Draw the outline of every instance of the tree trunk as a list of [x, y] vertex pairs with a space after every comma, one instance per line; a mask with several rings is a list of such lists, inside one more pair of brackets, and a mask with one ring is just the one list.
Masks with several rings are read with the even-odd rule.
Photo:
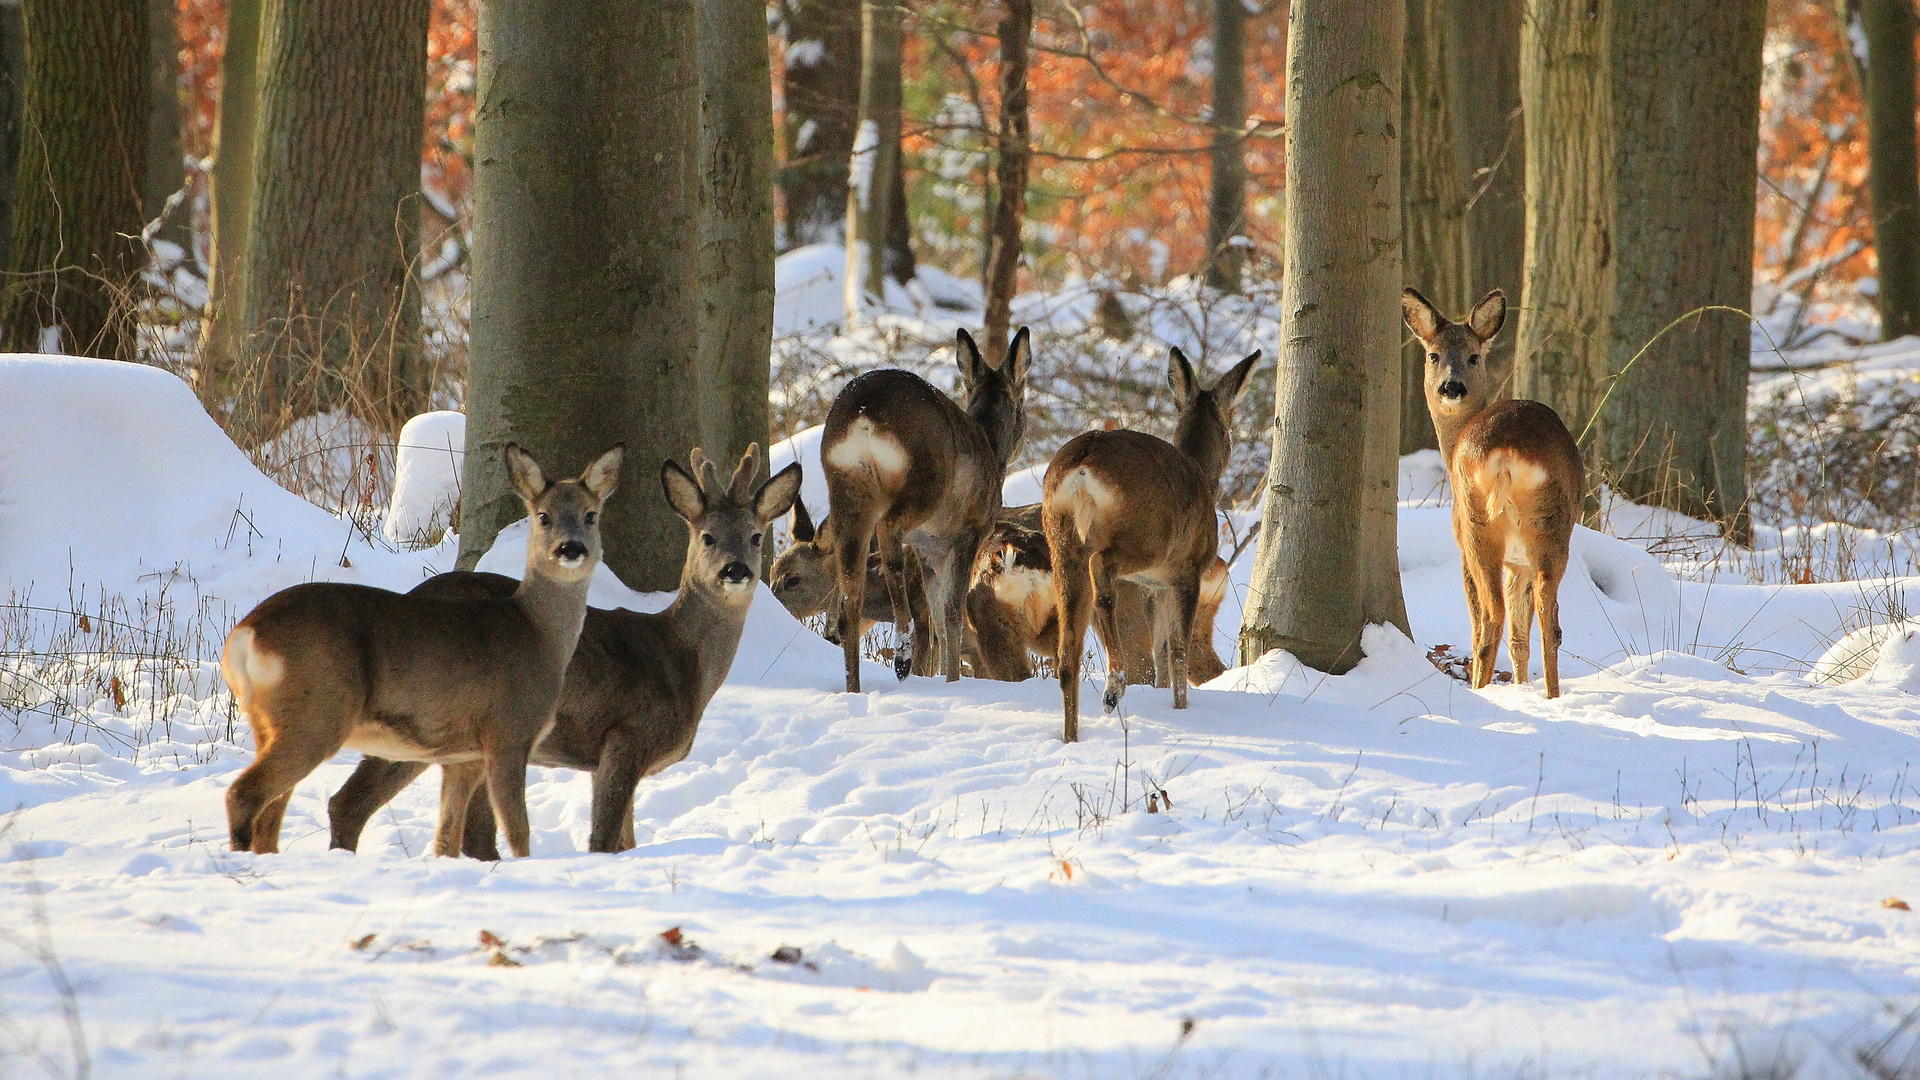
[[246, 347], [258, 373], [238, 397], [235, 428], [244, 438], [265, 440], [301, 416], [343, 407], [391, 432], [428, 404], [431, 386], [420, 343], [420, 301], [417, 277], [420, 164], [423, 144], [428, 0], [266, 0], [260, 50], [260, 107], [245, 296]]
[[[1406, 0], [1406, 39], [1402, 98], [1404, 138], [1401, 175], [1405, 245], [1405, 283], [1417, 288], [1444, 312], [1461, 317], [1469, 306], [1468, 261], [1465, 210], [1468, 194], [1459, 172], [1455, 146], [1456, 135], [1445, 74], [1448, 49], [1442, 7], [1448, 0]], [[1424, 395], [1425, 355], [1418, 342], [1403, 332], [1400, 406], [1400, 454], [1439, 447]]]
[[888, 277], [904, 286], [917, 277], [917, 260], [912, 249], [912, 227], [905, 181], [904, 154], [897, 151], [889, 212], [887, 247], [885, 257], [886, 272]]
[[1361, 659], [1360, 636], [1365, 624], [1390, 622], [1406, 632], [1407, 621], [1399, 583], [1395, 494], [1399, 404], [1397, 294], [1401, 287], [1399, 142], [1404, 9], [1400, 4], [1360, 5], [1331, 0], [1294, 0], [1288, 58], [1285, 277], [1289, 287], [1276, 374], [1276, 422], [1260, 540], [1240, 649], [1243, 664], [1279, 647], [1311, 667], [1335, 673], [1348, 671]]
[[17, 3], [0, 3], [0, 268], [9, 265], [11, 230], [16, 192], [15, 185], [20, 153], [23, 94], [26, 72], [22, 5]]
[[764, 6], [759, 0], [698, 0], [698, 74], [700, 82], [700, 247], [698, 267], [701, 309], [698, 406], [702, 416], [700, 443], [719, 461], [736, 461], [750, 443], [768, 448], [768, 401], [774, 289], [773, 153], [771, 80]]
[[883, 305], [887, 240], [891, 215], [891, 195], [899, 165], [901, 113], [901, 9], [895, 0], [864, 0], [862, 15], [862, 54], [859, 120], [850, 161], [846, 210], [846, 255], [845, 288], [847, 325], [863, 320], [870, 305], [877, 310]]
[[[1559, 414], [1594, 462], [1598, 433], [1586, 431], [1606, 385], [1612, 336], [1614, 227], [1610, 162], [1613, 130], [1608, 64], [1610, 15], [1590, 16], [1594, 0], [1533, 0], [1533, 14], [1522, 31], [1521, 91], [1528, 120], [1525, 131], [1526, 238], [1523, 291], [1516, 335], [1515, 396], [1544, 402]], [[1597, 0], [1608, 9], [1614, 0]]]
[[[1694, 9], [1660, 0], [1616, 0], [1618, 21], [1613, 28], [1614, 115], [1622, 124], [1614, 136], [1616, 216], [1611, 371], [1617, 375], [1603, 413], [1609, 480], [1623, 496], [1717, 522], [1744, 536], [1746, 428], [1750, 343], [1748, 320], [1736, 310], [1699, 314], [1653, 341], [1673, 320], [1697, 308], [1718, 305], [1744, 310], [1750, 301], [1765, 0], [1728, 0]], [[1907, 201], [1902, 213], [1908, 237], [1920, 236], [1913, 168], [1913, 30], [1905, 34]], [[1635, 74], [1658, 71], [1658, 79]]]
[[1920, 333], [1920, 161], [1916, 149], [1915, 108], [1915, 16], [1910, 0], [1864, 0], [1861, 14], [1867, 53], [1863, 82], [1869, 134], [1869, 185], [1873, 216], [1882, 340], [1889, 340], [1907, 334]]
[[[1465, 225], [1468, 278], [1466, 300], [1471, 303], [1497, 287], [1512, 301], [1522, 294], [1526, 223], [1524, 122], [1520, 98], [1520, 42], [1524, 0], [1442, 0], [1445, 78], [1456, 166], [1467, 197]], [[1497, 366], [1511, 389], [1514, 333], [1497, 336], [1486, 361]]]
[[1247, 116], [1244, 49], [1246, 10], [1243, 0], [1213, 0], [1213, 92], [1211, 118], [1214, 130], [1210, 161], [1207, 285], [1232, 293], [1240, 291], [1245, 249], [1233, 241], [1242, 234], [1245, 222], [1246, 171], [1244, 153], [1245, 121]]
[[[181, 135], [179, 38], [175, 0], [149, 0], [149, 40], [151, 49], [148, 144], [142, 213], [148, 223], [163, 214], [169, 199], [186, 185]], [[185, 247], [191, 243], [190, 213], [183, 202], [172, 210], [155, 236]]]
[[493, 0], [481, 7], [475, 192], [468, 453], [463, 479], [460, 567], [471, 568], [493, 544], [501, 527], [525, 516], [501, 459], [503, 443], [517, 440], [555, 477], [575, 474], [616, 441], [626, 442], [626, 471], [603, 521], [604, 561], [626, 584], [650, 592], [678, 586], [687, 529], [660, 497], [657, 476], [664, 458], [685, 461], [700, 433], [700, 412], [687, 404], [699, 387], [699, 87], [695, 0], [608, 0], [584, 7], [573, 0]]
[[259, 102], [258, 62], [262, 0], [227, 0], [223, 51], [220, 64], [220, 93], [212, 140], [212, 164], [209, 177], [211, 230], [209, 249], [209, 296], [196, 372], [197, 389], [202, 399], [225, 409], [238, 391], [237, 377], [243, 361], [245, 274], [250, 237], [254, 152]]
[[983, 346], [995, 354], [1007, 347], [1010, 324], [1010, 306], [1016, 289], [1031, 155], [1028, 100], [1028, 57], [1033, 21], [1032, 0], [1005, 0], [1003, 16], [998, 26], [1001, 54], [1001, 102], [996, 171], [997, 199], [994, 206], [985, 287]]
[[787, 160], [778, 177], [783, 196], [782, 249], [817, 243], [844, 243], [850, 156], [858, 122], [861, 51], [861, 0], [790, 0], [783, 6], [787, 45], [783, 75], [784, 132]]
[[124, 292], [145, 262], [139, 240], [150, 87], [147, 0], [26, 0], [22, 13], [26, 64], [22, 128], [9, 264], [9, 283], [0, 306], [0, 337], [6, 350], [33, 352], [56, 336], [61, 351], [129, 360], [137, 358], [137, 332]]

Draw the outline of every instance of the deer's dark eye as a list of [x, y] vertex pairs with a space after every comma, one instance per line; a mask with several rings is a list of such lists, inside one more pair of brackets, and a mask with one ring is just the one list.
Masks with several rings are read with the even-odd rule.
[[702, 534], [701, 538], [704, 545], [708, 547], [712, 547], [715, 546], [716, 542], [715, 538], [710, 534]]
[[1469, 356], [1469, 363], [1477, 365], [1480, 359], [1479, 354], [1474, 354]]
[[802, 578], [800, 574], [794, 574], [788, 576], [783, 583], [783, 587], [789, 589], [796, 588], [801, 584]]
[[596, 524], [598, 516], [596, 512], [587, 512], [584, 517], [585, 523], [589, 526]]
[[751, 536], [751, 544], [754, 546], [759, 546], [762, 541], [762, 534], [756, 533]]
[[1430, 362], [1438, 363], [1440, 360], [1440, 356], [1437, 352], [1428, 354]]
[[551, 523], [551, 518], [549, 514], [541, 511], [538, 515], [539, 524], [543, 526], [549, 526]]

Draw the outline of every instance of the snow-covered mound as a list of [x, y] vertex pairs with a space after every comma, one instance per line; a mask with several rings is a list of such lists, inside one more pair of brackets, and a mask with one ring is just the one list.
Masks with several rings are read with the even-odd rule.
[[439, 540], [451, 523], [459, 502], [466, 422], [464, 414], [451, 411], [434, 411], [412, 417], [402, 428], [397, 445], [395, 478], [391, 502], [381, 529], [389, 541], [411, 547], [426, 546]]
[[[12, 808], [0, 901], [14, 915], [0, 1056], [31, 1042], [63, 1070], [76, 1030], [104, 1077], [681, 1075], [709, 1077], [1401, 1076], [1459, 1063], [1462, 1074], [1731, 1075], [1732, 1043], [1802, 1062], [1802, 1078], [1853, 1077], [1853, 1055], [1886, 1039], [1897, 1062], [1913, 1038], [1896, 1030], [1920, 963], [1912, 901], [1920, 880], [1920, 801], [1910, 771], [1920, 733], [1920, 634], [1888, 638], [1871, 677], [1838, 686], [1809, 684], [1802, 669], [1895, 582], [1786, 586], [1677, 578], [1639, 543], [1581, 530], [1563, 593], [1565, 696], [1500, 683], [1475, 693], [1428, 662], [1428, 648], [1466, 643], [1459, 561], [1443, 496], [1411, 490], [1432, 463], [1411, 457], [1402, 474], [1401, 563], [1413, 635], [1370, 627], [1359, 668], [1330, 677], [1277, 652], [1227, 674], [1175, 712], [1165, 690], [1133, 687], [1116, 717], [1083, 717], [1081, 743], [1061, 744], [1058, 686], [865, 675], [867, 693], [843, 694], [839, 654], [760, 590], [736, 661], [685, 761], [643, 782], [634, 805], [639, 848], [620, 856], [585, 855], [592, 780], [567, 770], [532, 770], [533, 858], [492, 865], [429, 858], [438, 785], [419, 781], [373, 819], [355, 857], [328, 851], [326, 800], [354, 765], [350, 754], [322, 766], [293, 793], [279, 857], [224, 852], [224, 792], [252, 752], [208, 656], [154, 655], [185, 675], [164, 687], [104, 666], [56, 724], [20, 704], [18, 674], [91, 663], [77, 629], [57, 658], [9, 655], [0, 688], [0, 802]], [[449, 552], [392, 553], [274, 486], [224, 439], [177, 380], [127, 364], [0, 359], [0, 559], [15, 592], [64, 598], [68, 577], [138, 593], [175, 565], [234, 607], [314, 575], [407, 587]], [[481, 566], [517, 574], [525, 533], [508, 529]], [[659, 608], [607, 575], [593, 586], [595, 604]], [[1230, 644], [1252, 557], [1247, 551], [1217, 630]], [[775, 455], [818, 455], [804, 432]]]

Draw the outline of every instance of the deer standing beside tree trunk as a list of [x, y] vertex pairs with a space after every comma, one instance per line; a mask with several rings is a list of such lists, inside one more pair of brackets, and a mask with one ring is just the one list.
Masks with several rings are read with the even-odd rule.
[[[638, 782], [687, 757], [706, 707], [729, 673], [756, 589], [768, 522], [786, 512], [800, 490], [801, 466], [795, 462], [755, 489], [758, 444], [749, 448], [724, 487], [712, 462], [697, 448], [691, 458], [697, 480], [669, 460], [660, 475], [669, 504], [688, 522], [690, 532], [679, 594], [671, 606], [659, 613], [590, 609], [567, 672], [555, 725], [531, 751], [533, 764], [584, 770], [594, 775], [590, 851], [617, 852], [634, 847], [633, 802]], [[354, 850], [369, 817], [427, 768], [425, 763], [367, 757], [329, 803], [333, 847]], [[454, 816], [465, 819], [461, 849], [477, 858], [498, 858], [491, 802], [482, 791], [468, 804], [458, 804], [454, 765], [443, 785], [441, 829], [447, 831]], [[458, 572], [436, 576], [414, 589], [410, 596], [480, 600], [511, 595], [519, 584], [502, 575]]]
[[[1003, 476], [1022, 435], [1024, 385], [1031, 358], [1030, 334], [1022, 327], [999, 365], [986, 363], [968, 332], [959, 330], [957, 351], [967, 390], [964, 410], [918, 376], [895, 368], [869, 372], [852, 380], [830, 407], [820, 448], [829, 495], [829, 514], [811, 548], [833, 552], [842, 606], [834, 630], [843, 649], [847, 692], [860, 692], [860, 630], [863, 623], [869, 547], [877, 542], [894, 615], [896, 675], [903, 679], [912, 671], [911, 614], [906, 583], [905, 547], [912, 546], [924, 568], [942, 674], [950, 682], [960, 678], [964, 590], [979, 545], [999, 513]], [[805, 544], [796, 544], [781, 559], [802, 558]]]
[[[531, 457], [511, 443], [504, 449], [510, 474], [531, 518], [525, 579], [506, 597], [437, 599], [350, 584], [308, 583], [280, 591], [260, 604], [236, 626], [224, 646], [221, 672], [255, 736], [257, 757], [226, 793], [232, 849], [276, 853], [284, 811], [296, 784], [344, 747], [399, 760], [458, 765], [468, 796], [483, 778], [516, 857], [529, 854], [530, 830], [525, 802], [525, 773], [532, 748], [552, 728], [565, 673], [583, 624], [588, 587], [600, 556], [599, 512], [616, 487], [623, 449], [616, 445], [576, 479], [549, 483]], [[441, 855], [459, 854], [465, 806], [456, 820], [443, 822], [435, 847]]]
[[1506, 302], [1501, 290], [1490, 291], [1461, 324], [1449, 321], [1415, 289], [1406, 288], [1401, 299], [1404, 321], [1420, 342], [1425, 358], [1424, 392], [1452, 487], [1454, 532], [1462, 554], [1464, 583], [1472, 628], [1472, 687], [1481, 689], [1491, 681], [1504, 619], [1516, 683], [1528, 682], [1531, 624], [1538, 606], [1547, 698], [1559, 695], [1558, 653], [1561, 641], [1557, 590], [1568, 566], [1571, 535], [1580, 515], [1585, 480], [1584, 465], [1575, 439], [1553, 408], [1532, 400], [1494, 400], [1500, 382], [1486, 361], [1489, 346], [1505, 322]]
[[1189, 642], [1200, 601], [1202, 578], [1218, 555], [1217, 505], [1220, 479], [1230, 456], [1230, 424], [1259, 351], [1245, 358], [1210, 388], [1203, 388], [1182, 351], [1172, 348], [1168, 377], [1178, 410], [1173, 443], [1133, 430], [1089, 431], [1071, 440], [1052, 458], [1043, 483], [1042, 519], [1054, 570], [1059, 640], [1057, 650], [1067, 742], [1077, 741], [1080, 666], [1086, 628], [1091, 616], [1107, 652], [1109, 665], [1103, 701], [1108, 714], [1115, 710], [1126, 687], [1126, 660], [1116, 623], [1118, 581], [1127, 580], [1147, 587], [1153, 596], [1155, 658], [1166, 657], [1175, 708], [1187, 707]]

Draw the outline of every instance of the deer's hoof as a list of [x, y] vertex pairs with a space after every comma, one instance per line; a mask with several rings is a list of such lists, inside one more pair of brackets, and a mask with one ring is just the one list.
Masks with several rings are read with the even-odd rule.
[[1116, 712], [1125, 690], [1124, 680], [1109, 680], [1103, 695], [1103, 707], [1105, 714], [1112, 715]]
[[893, 659], [894, 671], [898, 680], [905, 681], [912, 672], [913, 658], [910, 651], [903, 651], [897, 650]]

